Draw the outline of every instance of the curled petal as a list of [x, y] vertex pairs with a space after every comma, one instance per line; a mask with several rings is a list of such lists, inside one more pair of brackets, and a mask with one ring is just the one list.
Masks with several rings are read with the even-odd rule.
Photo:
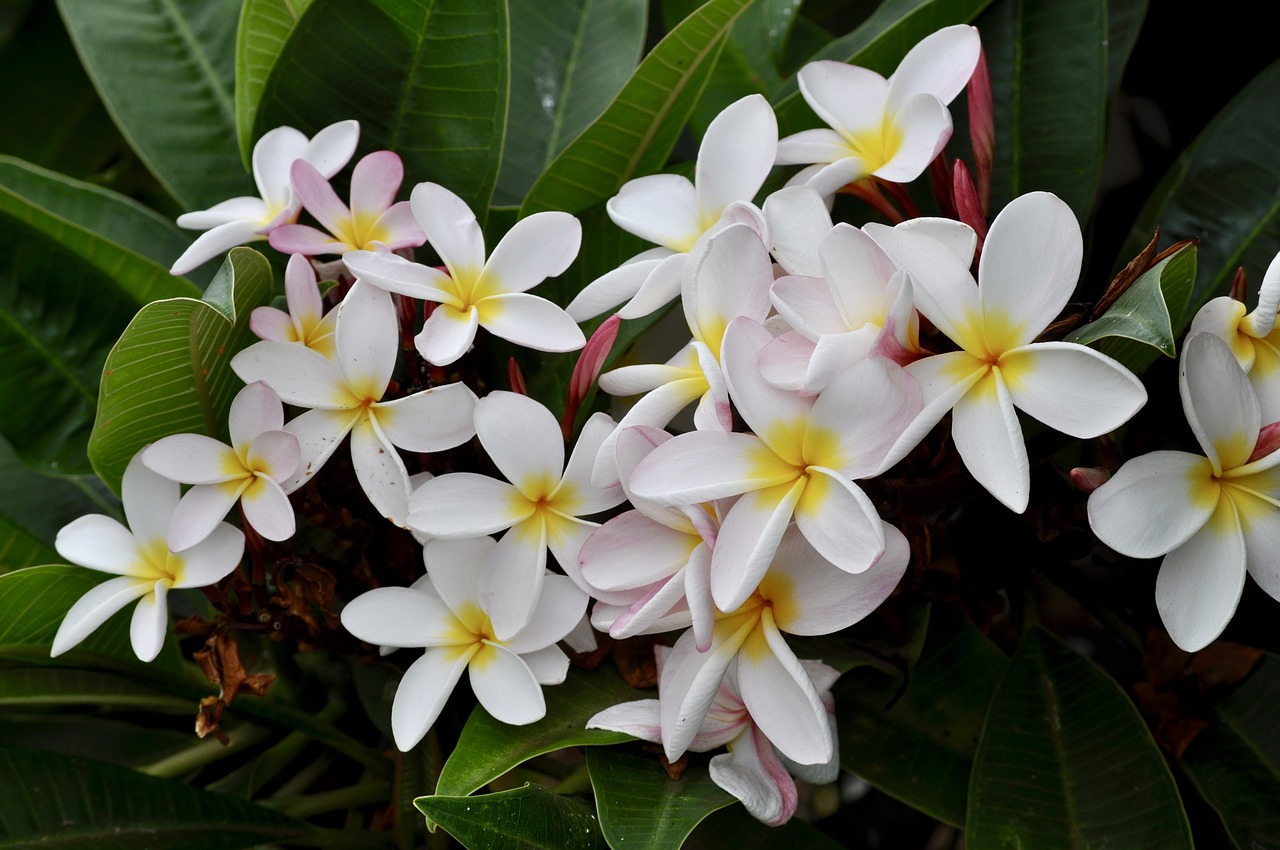
[[261, 226], [260, 222], [247, 220], [235, 220], [217, 226], [200, 235], [172, 265], [170, 272], [175, 275], [183, 275], [195, 269], [205, 262], [218, 256], [231, 248], [249, 243], [266, 237], [258, 232]]
[[415, 344], [418, 351], [427, 361], [437, 366], [445, 366], [457, 361], [470, 349], [479, 326], [477, 308], [472, 307], [464, 312], [442, 302], [432, 313], [415, 339]]
[[770, 742], [754, 724], [750, 724], [730, 745], [729, 752], [713, 757], [709, 765], [710, 775], [715, 783], [738, 799], [752, 816], [769, 826], [779, 826], [787, 822], [795, 812], [798, 796], [795, 782], [779, 760]]
[[762, 622], [738, 657], [738, 676], [742, 699], [757, 726], [784, 755], [801, 764], [819, 764], [828, 762], [834, 755], [834, 744], [824, 704], [806, 671], [773, 623], [771, 611], [765, 610]]
[[158, 655], [163, 646], [165, 636], [168, 630], [167, 583], [162, 580], [155, 582], [151, 592], [143, 595], [136, 605], [131, 619], [130, 634], [132, 648], [141, 661], [150, 662]]

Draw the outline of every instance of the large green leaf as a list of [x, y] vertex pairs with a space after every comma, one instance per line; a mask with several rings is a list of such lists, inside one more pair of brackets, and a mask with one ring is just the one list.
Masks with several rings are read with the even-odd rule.
[[452, 190], [465, 200], [482, 220], [489, 205], [502, 155], [509, 83], [507, 3], [500, 0], [314, 0], [301, 16], [281, 49], [263, 89], [254, 123], [254, 138], [284, 123], [311, 134], [336, 121], [355, 118], [361, 122], [361, 150], [392, 149], [403, 158], [407, 184], [433, 180]]
[[260, 98], [270, 73], [298, 20], [310, 4], [312, 0], [244, 0], [237, 31], [235, 61], [235, 120], [241, 155], [246, 168], [250, 168], [254, 140], [253, 131]]
[[[6, 442], [0, 439], [0, 480], [5, 483], [0, 489], [0, 517], [21, 530], [23, 536], [40, 542], [49, 554], [58, 529], [80, 516], [89, 512], [113, 513], [118, 509], [95, 476], [73, 477], [42, 475], [31, 470], [20, 461]], [[20, 566], [7, 558], [0, 566], [0, 572], [22, 566], [57, 562], [60, 558], [52, 553], [45, 558]]]
[[234, 43], [240, 0], [115, 0], [106, 4], [97, 0], [58, 0], [58, 5], [83, 63], [122, 133], [166, 189], [187, 209], [203, 209], [228, 198], [255, 193], [235, 147], [234, 74]]
[[89, 443], [89, 454], [95, 470], [106, 484], [118, 492], [120, 478], [133, 455], [150, 442], [174, 433], [199, 433], [217, 437], [223, 433], [231, 401], [241, 384], [230, 368], [230, 359], [255, 339], [247, 325], [251, 310], [268, 302], [272, 293], [272, 273], [266, 258], [250, 248], [233, 248], [202, 300], [178, 298], [155, 302], [141, 309], [106, 358], [96, 419]]
[[205, 850], [227, 850], [300, 838], [311, 832], [307, 824], [238, 798], [196, 790], [180, 783], [145, 776], [127, 768], [54, 753], [11, 748], [0, 749], [0, 787], [7, 788], [4, 805], [0, 807], [0, 850], [39, 847], [45, 848], [135, 850], [185, 850], [196, 845]]
[[495, 720], [480, 706], [475, 709], [466, 723], [456, 747], [442, 769], [436, 788], [436, 794], [447, 796], [466, 796], [514, 767], [535, 756], [565, 747], [616, 743], [631, 740], [631, 736], [622, 733], [586, 729], [586, 720], [607, 707], [644, 696], [628, 686], [612, 667], [605, 666], [589, 672], [573, 668], [562, 685], [546, 689], [546, 715], [541, 721], [524, 726], [511, 726]]
[[442, 826], [469, 850], [605, 850], [596, 818], [589, 805], [569, 797], [562, 796], [535, 784], [527, 784], [521, 788], [473, 797], [426, 796], [415, 799], [415, 804], [430, 820]]
[[[1135, 222], [1120, 253], [1121, 265], [1140, 251], [1158, 225], [1167, 239], [1197, 238], [1199, 274], [1184, 317], [1184, 325], [1209, 298], [1226, 294], [1237, 267], [1243, 266], [1256, 282], [1280, 248], [1280, 108], [1280, 61], [1276, 61], [1251, 82], [1216, 117], [1162, 179]], [[1175, 324], [1175, 333], [1180, 333], [1184, 326]]]
[[1073, 0], [1046, 4], [1029, 0], [1001, 0], [990, 7], [979, 21], [989, 64], [994, 101], [996, 137], [992, 189], [992, 208], [998, 210], [1016, 196], [1039, 190], [1053, 192], [1069, 204], [1081, 222], [1089, 218], [1100, 175], [1105, 143], [1108, 70], [1106, 0]]
[[575, 213], [614, 195], [626, 181], [661, 169], [705, 86], [730, 26], [753, 0], [711, 0], [677, 26], [651, 51], [602, 115], [563, 151], [532, 187], [521, 208], [521, 216], [544, 210], [556, 209]]
[[973, 766], [966, 823], [966, 839], [974, 848], [1033, 848], [1043, 850], [1091, 848], [1169, 850], [1192, 847], [1189, 827], [1174, 781], [1136, 708], [1116, 683], [1094, 665], [1039, 628], [1025, 634], [993, 698]]
[[518, 206], [534, 183], [559, 152], [608, 107], [635, 68], [644, 48], [646, 5], [628, 0], [542, 0], [511, 4], [511, 87], [506, 144], [494, 204]]
[[1218, 813], [1225, 829], [1239, 848], [1251, 850], [1275, 850], [1280, 847], [1280, 810], [1275, 803], [1280, 797], [1280, 730], [1275, 721], [1275, 706], [1280, 703], [1280, 657], [1269, 653], [1245, 682], [1227, 697], [1213, 706], [1213, 723], [1196, 737], [1182, 758], [1182, 767], [1201, 794]]
[[843, 675], [835, 687], [841, 764], [880, 789], [942, 821], [956, 825], [963, 825], [970, 768], [988, 705], [1004, 667], [1005, 658], [999, 650], [966, 621], [934, 609], [922, 655], [905, 682], [872, 667], [859, 667]]
[[811, 850], [840, 850], [845, 846], [798, 817], [794, 817], [781, 827], [770, 827], [752, 817], [743, 806], [730, 806], [713, 813], [700, 823], [682, 846], [687, 850], [721, 850], [726, 847], [735, 850], [777, 850], [781, 848]]
[[0, 514], [0, 573], [8, 572], [30, 566], [50, 563], [59, 559], [54, 550], [19, 524]]
[[123, 676], [82, 669], [19, 666], [0, 669], [0, 708], [9, 709], [91, 706], [95, 710], [139, 709], [189, 716], [194, 710], [190, 700], [164, 694]]
[[704, 766], [690, 766], [677, 781], [667, 775], [656, 753], [645, 752], [636, 747], [611, 747], [588, 750], [587, 763], [596, 797], [601, 829], [610, 847], [616, 850], [631, 848], [678, 848], [693, 829], [711, 813], [736, 802], [735, 798], [715, 784]]

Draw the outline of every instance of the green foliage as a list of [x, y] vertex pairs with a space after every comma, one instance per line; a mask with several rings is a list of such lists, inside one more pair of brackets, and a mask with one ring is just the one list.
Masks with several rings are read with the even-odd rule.
[[253, 144], [256, 140], [253, 132], [258, 105], [270, 74], [299, 19], [313, 0], [244, 0], [236, 38], [235, 71], [235, 123], [242, 157], [246, 169], [251, 169]]
[[708, 815], [735, 802], [734, 798], [713, 782], [705, 766], [691, 766], [675, 781], [668, 776], [656, 753], [642, 751], [634, 747], [616, 748], [594, 748], [587, 753], [587, 762], [596, 796], [601, 829], [612, 850], [641, 846], [654, 848], [679, 847], [692, 830]]
[[527, 784], [522, 788], [474, 797], [431, 796], [415, 799], [415, 804], [428, 818], [442, 826], [470, 850], [601, 850], [605, 847], [596, 819], [589, 806], [579, 801], [556, 794], [541, 786]]

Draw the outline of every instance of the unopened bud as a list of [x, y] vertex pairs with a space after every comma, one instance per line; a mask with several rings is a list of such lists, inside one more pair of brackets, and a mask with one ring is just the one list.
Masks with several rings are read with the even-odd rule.
[[1112, 475], [1107, 469], [1100, 467], [1075, 467], [1070, 472], [1070, 477], [1073, 484], [1078, 490], [1087, 494], [1091, 493], [1107, 482]]

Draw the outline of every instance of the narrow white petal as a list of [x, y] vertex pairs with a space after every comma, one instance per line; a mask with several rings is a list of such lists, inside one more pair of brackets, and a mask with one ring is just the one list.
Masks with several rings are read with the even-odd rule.
[[409, 502], [409, 522], [412, 527], [435, 537], [454, 538], [476, 537], [496, 532], [520, 522], [532, 514], [534, 507], [509, 483], [475, 473], [460, 472], [436, 476], [413, 492]]
[[685, 265], [682, 302], [689, 326], [696, 339], [706, 344], [714, 354], [719, 354], [725, 329], [732, 320], [739, 316], [746, 316], [758, 322], [766, 318], [771, 306], [769, 294], [773, 280], [772, 265], [766, 249], [756, 233], [745, 225], [733, 225], [721, 231], [709, 240], [706, 249], [691, 268]]
[[482, 608], [489, 614], [495, 635], [499, 640], [508, 640], [526, 626], [538, 605], [546, 571], [547, 536], [546, 525], [540, 517], [536, 515], [513, 526], [504, 534], [486, 560], [480, 582], [479, 589]]
[[660, 672], [659, 695], [660, 722], [664, 752], [669, 760], [678, 759], [686, 750], [697, 734], [715, 698], [727, 670], [753, 626], [753, 620], [734, 631], [717, 630], [717, 639], [708, 651], [702, 653], [696, 648], [693, 633], [689, 631], [682, 635], [670, 652]]
[[1017, 513], [1023, 512], [1028, 505], [1030, 485], [1029, 463], [1021, 428], [1008, 393], [998, 369], [993, 369], [984, 376], [956, 403], [953, 413], [952, 436], [957, 449], [967, 468], [977, 481], [997, 499]]
[[587, 729], [601, 729], [620, 732], [642, 740], [657, 744], [661, 739], [658, 707], [660, 702], [655, 699], [647, 699], [628, 702], [609, 707], [592, 716], [586, 723]]
[[437, 452], [460, 445], [475, 435], [474, 423], [475, 395], [466, 385], [458, 382], [421, 391], [393, 401], [380, 403], [374, 406], [374, 413], [379, 425], [393, 444], [408, 451], [419, 452]]
[[1275, 324], [1280, 306], [1280, 254], [1276, 254], [1269, 265], [1259, 289], [1257, 307], [1241, 322], [1242, 330], [1257, 338], [1263, 338], [1270, 334]]
[[121, 498], [126, 519], [135, 539], [143, 546], [164, 539], [172, 515], [180, 498], [180, 488], [178, 484], [163, 477], [144, 466], [139, 455], [134, 455], [127, 466], [121, 482]]
[[633, 296], [617, 312], [620, 318], [628, 320], [642, 318], [664, 307], [679, 295], [683, 271], [689, 258], [688, 253], [673, 253], [660, 261], [650, 270]]
[[883, 554], [885, 546], [883, 524], [870, 501], [860, 488], [838, 472], [820, 467], [810, 467], [807, 485], [795, 509], [796, 525], [818, 552], [842, 570], [852, 573], [861, 573], [871, 567]]
[[900, 139], [898, 146], [890, 159], [882, 164], [875, 164], [873, 174], [885, 180], [904, 183], [916, 180], [942, 150], [951, 136], [953, 128], [949, 112], [943, 104], [931, 94], [920, 94], [911, 98], [891, 119]]
[[721, 111], [708, 126], [698, 153], [694, 182], [700, 208], [704, 215], [719, 215], [727, 205], [735, 201], [751, 201], [771, 169], [775, 159], [778, 136], [777, 122], [771, 107], [763, 95], [753, 94], [738, 100]]
[[700, 431], [680, 435], [658, 447], [636, 467], [629, 481], [629, 488], [641, 498], [666, 505], [690, 505], [792, 481], [796, 474], [795, 468], [772, 453], [759, 438], [749, 434]]
[[1192, 337], [1185, 343], [1180, 365], [1180, 389], [1186, 417], [1199, 443], [1217, 470], [1230, 469], [1243, 465], [1253, 451], [1261, 425], [1261, 415], [1255, 393], [1226, 343], [1213, 334], [1201, 333]]
[[733, 611], [749, 598], [768, 569], [806, 485], [801, 480], [746, 493], [734, 505], [725, 518], [713, 548], [711, 566], [711, 593], [716, 606], [722, 611]]
[[103, 582], [87, 592], [71, 606], [60, 625], [52, 643], [50, 655], [56, 657], [76, 646], [114, 614], [136, 599], [150, 592], [154, 586], [154, 581], [147, 579], [139, 579], [128, 576], [121, 576]]
[[1078, 438], [1088, 439], [1113, 430], [1125, 422], [1146, 403], [1147, 393], [1140, 380], [1117, 361], [1086, 347], [1067, 342], [1048, 342], [1029, 345], [1005, 354], [1000, 361], [1001, 372], [1014, 406], [1054, 429]]
[[453, 278], [477, 274], [485, 262], [485, 251], [482, 233], [474, 214], [462, 199], [449, 190], [436, 183], [419, 183], [411, 193], [411, 207], [429, 242], [449, 270]]
[[1205, 647], [1220, 635], [1233, 616], [1243, 590], [1246, 572], [1246, 547], [1234, 505], [1225, 495], [1219, 502], [1212, 518], [1202, 529], [1167, 555], [1161, 565], [1155, 588], [1156, 605], [1162, 620], [1175, 643], [1186, 652], [1195, 652]]
[[908, 365], [906, 370], [920, 386], [923, 405], [919, 413], [907, 426], [886, 455], [877, 472], [883, 472], [905, 457], [978, 381], [989, 372], [988, 364], [962, 351], [925, 357]]
[[520, 655], [543, 650], [564, 638], [582, 618], [586, 610], [588, 597], [565, 576], [549, 575], [544, 578], [539, 601], [528, 622], [523, 628], [505, 643], [508, 649]]
[[358, 418], [365, 414], [360, 410], [328, 410], [319, 408], [307, 411], [286, 424], [285, 429], [297, 437], [300, 449], [300, 460], [296, 471], [292, 478], [282, 484], [284, 491], [289, 494], [304, 484], [321, 469]]
[[408, 503], [411, 491], [407, 469], [395, 448], [381, 431], [374, 416], [364, 416], [356, 423], [351, 432], [350, 451], [356, 477], [373, 506], [389, 521], [398, 526], [407, 527]]
[[590, 516], [620, 505], [626, 498], [620, 483], [604, 486], [597, 486], [592, 483], [592, 472], [605, 440], [615, 433], [617, 425], [607, 413], [597, 413], [592, 415], [584, 425], [564, 470], [563, 475], [554, 495], [555, 507], [557, 511], [575, 516]]
[[179, 552], [190, 548], [206, 538], [234, 507], [242, 492], [252, 481], [243, 478], [239, 480], [216, 484], [203, 484], [192, 487], [182, 498], [172, 515], [165, 539], [170, 551]]
[[686, 564], [694, 548], [702, 542], [700, 537], [670, 528], [633, 509], [611, 519], [592, 533], [580, 551], [580, 565], [583, 578], [595, 591], [616, 591], [640, 588], [672, 576]]
[[455, 285], [445, 274], [436, 269], [417, 264], [395, 254], [362, 250], [347, 252], [342, 259], [353, 275], [382, 289], [422, 300], [447, 303], [456, 303]]
[[408, 668], [397, 689], [392, 708], [392, 730], [396, 745], [402, 751], [407, 752], [420, 741], [438, 717], [471, 658], [470, 653], [450, 647], [428, 649], [425, 654]]
[[167, 583], [163, 580], [155, 582], [151, 592], [142, 596], [135, 607], [131, 620], [130, 635], [132, 648], [139, 659], [145, 662], [150, 662], [157, 656], [162, 648], [169, 624], [166, 594], [168, 589]]
[[219, 225], [200, 235], [174, 263], [170, 270], [172, 274], [183, 275], [195, 269], [207, 261], [216, 258], [231, 248], [266, 238], [257, 232], [261, 226], [257, 221], [247, 220], [236, 220]]
[[764, 202], [763, 209], [772, 239], [771, 252], [776, 260], [789, 275], [821, 276], [822, 268], [818, 253], [818, 245], [831, 229], [832, 225], [830, 213], [820, 194], [812, 188], [804, 185], [785, 188], [771, 194]]
[[358, 281], [343, 298], [334, 334], [338, 361], [351, 392], [360, 400], [380, 400], [385, 391], [398, 359], [399, 325], [396, 310], [389, 293], [371, 284]]
[[453, 540], [441, 539], [430, 539], [424, 547], [423, 557], [432, 590], [453, 611], [464, 611], [470, 606], [480, 606], [479, 581], [481, 572], [478, 566], [484, 563], [496, 544], [496, 540], [486, 535]]
[[313, 166], [326, 178], [330, 178], [345, 166], [355, 151], [359, 133], [359, 121], [348, 119], [327, 126], [316, 133], [306, 145], [300, 156]]
[[512, 725], [525, 725], [541, 719], [546, 713], [545, 702], [540, 685], [531, 670], [518, 656], [502, 645], [488, 644], [472, 660], [468, 669], [473, 692], [482, 706], [497, 720]]
[[773, 624], [771, 614], [766, 613], [757, 633], [751, 637], [752, 650], [738, 654], [738, 677], [742, 698], [757, 726], [783, 754], [802, 764], [825, 763], [832, 758], [834, 747], [826, 711], [821, 698], [804, 668]]

